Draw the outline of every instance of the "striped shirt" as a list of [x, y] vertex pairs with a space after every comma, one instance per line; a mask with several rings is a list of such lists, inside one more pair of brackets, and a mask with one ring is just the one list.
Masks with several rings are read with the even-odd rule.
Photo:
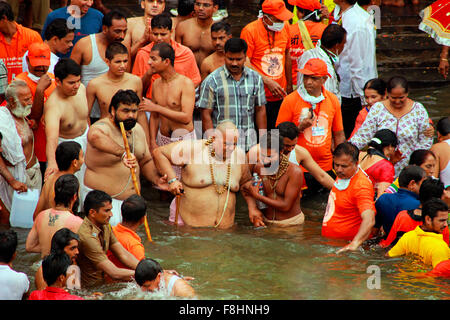
[[257, 134], [255, 128], [255, 107], [266, 105], [266, 100], [263, 81], [261, 76], [253, 70], [247, 67], [244, 68], [241, 78], [236, 81], [225, 66], [220, 67], [207, 76], [201, 85], [198, 103], [198, 108], [213, 109], [212, 118], [214, 129], [220, 121], [227, 119], [233, 121], [240, 133], [238, 145], [243, 148], [246, 152], [253, 146], [257, 144]]

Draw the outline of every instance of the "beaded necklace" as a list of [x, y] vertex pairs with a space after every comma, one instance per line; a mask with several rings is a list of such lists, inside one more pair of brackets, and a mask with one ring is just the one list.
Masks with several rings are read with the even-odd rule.
[[225, 185], [221, 185], [220, 188], [216, 183], [214, 175], [214, 170], [212, 161], [214, 156], [215, 156], [215, 153], [213, 149], [212, 142], [214, 141], [214, 137], [210, 137], [205, 143], [206, 147], [207, 145], [209, 150], [208, 154], [210, 159], [209, 167], [210, 165], [210, 172], [213, 184], [215, 187], [216, 192], [220, 195], [224, 193], [229, 187], [230, 186], [231, 170], [231, 162], [228, 163], [227, 168], [227, 174], [226, 181]]

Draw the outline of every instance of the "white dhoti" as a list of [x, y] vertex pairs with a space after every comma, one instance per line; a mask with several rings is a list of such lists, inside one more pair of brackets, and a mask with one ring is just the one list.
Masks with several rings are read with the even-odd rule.
[[[109, 222], [111, 226], [114, 226], [122, 222], [121, 207], [121, 206], [123, 202], [124, 201], [113, 198], [112, 199], [112, 211], [113, 215], [110, 220]], [[92, 189], [84, 185], [83, 184], [80, 188], [80, 197], [82, 202], [84, 203], [84, 201], [88, 193], [94, 189]], [[87, 216], [88, 212], [85, 212], [86, 217]]]
[[[3, 150], [2, 157], [8, 161], [13, 166], [6, 166], [7, 169], [16, 180], [22, 183], [27, 183], [26, 163], [26, 159], [23, 152], [22, 141], [17, 131], [14, 119], [9, 111], [9, 109], [5, 107], [0, 107], [0, 132], [2, 135], [1, 145]], [[0, 198], [8, 211], [11, 211], [12, 199], [14, 190], [9, 184], [4, 177], [0, 175]]]
[[[71, 139], [67, 139], [59, 137], [58, 140], [58, 145], [63, 142], [70, 141], [74, 141], [80, 144], [84, 155], [86, 154], [87, 142], [87, 136], [89, 128], [89, 126], [87, 126], [85, 132], [81, 135], [77, 137]], [[79, 171], [74, 174], [77, 179], [78, 179], [80, 186], [80, 191], [82, 186], [84, 185], [84, 177], [86, 169], [86, 164], [85, 166], [84, 162]], [[82, 200], [79, 205], [82, 206], [83, 202]]]
[[40, 165], [38, 161], [36, 161], [36, 163], [31, 167], [27, 169], [26, 170], [26, 184], [28, 188], [41, 190], [42, 186], [42, 174], [40, 169]]

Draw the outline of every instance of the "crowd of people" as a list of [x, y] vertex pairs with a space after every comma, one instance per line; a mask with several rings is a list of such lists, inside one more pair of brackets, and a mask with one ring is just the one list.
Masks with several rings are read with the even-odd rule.
[[259, 15], [233, 38], [229, 22], [212, 18], [221, 7], [218, 0], [180, 0], [176, 18], [167, 13], [165, 0], [140, 0], [144, 16], [131, 18], [116, 10], [99, 11], [91, 7], [93, 0], [71, 0], [69, 5], [48, 13], [40, 33], [16, 23], [11, 4], [0, 0], [0, 224], [8, 227], [13, 197], [32, 188], [41, 191], [24, 249], [41, 255], [42, 263], [35, 276], [36, 290], [29, 295], [30, 283], [25, 274], [12, 270], [18, 242], [15, 230], [0, 231], [0, 299], [83, 299], [66, 291], [91, 287], [114, 281], [135, 281], [143, 291], [165, 290], [171, 296], [196, 297], [188, 277], [183, 278], [174, 270], [166, 270], [154, 259], [146, 258], [144, 245], [136, 230], [146, 224], [147, 204], [141, 194], [141, 178], [150, 182], [168, 204], [168, 220], [177, 226], [206, 227], [228, 229], [235, 224], [236, 200], [240, 191], [247, 205], [249, 220], [254, 227], [298, 227], [306, 221], [300, 201], [319, 193], [329, 195], [321, 230], [323, 237], [347, 240], [348, 244], [336, 252], [354, 251], [370, 242], [387, 249], [387, 257], [416, 253], [436, 276], [450, 276], [450, 257], [448, 224], [450, 197], [450, 116], [440, 118], [435, 128], [424, 105], [409, 98], [409, 83], [404, 77], [394, 76], [385, 81], [378, 77], [375, 47], [376, 31], [370, 14], [354, 0], [335, 0], [327, 5], [315, 0], [261, 0]]

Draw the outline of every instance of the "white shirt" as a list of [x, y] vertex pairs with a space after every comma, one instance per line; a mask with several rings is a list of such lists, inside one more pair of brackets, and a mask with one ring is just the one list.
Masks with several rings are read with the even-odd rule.
[[376, 59], [375, 45], [376, 37], [376, 32], [371, 15], [363, 9], [357, 3], [342, 13], [342, 26], [347, 32], [347, 41], [342, 52], [339, 56], [339, 63], [336, 67], [340, 77], [340, 95], [347, 98], [356, 97], [363, 99], [364, 95], [363, 88], [366, 82], [371, 79], [378, 77]]
[[21, 272], [17, 272], [13, 270], [7, 265], [0, 265], [0, 300], [21, 300], [23, 296], [29, 289], [29, 281], [27, 275]]
[[[304, 51], [304, 53], [299, 57], [298, 62], [298, 68], [301, 69], [303, 68], [307, 61], [313, 58], [318, 58], [322, 60], [326, 63], [328, 71], [332, 78], [328, 77], [324, 85], [325, 89], [333, 93], [338, 97], [339, 101], [341, 101], [341, 97], [339, 89], [339, 83], [337, 75], [335, 70], [333, 66], [333, 63], [330, 58], [327, 54], [321, 47], [320, 40], [319, 40], [315, 48], [308, 50]], [[297, 77], [297, 84], [300, 85], [303, 81], [303, 74], [300, 72], [298, 72]]]
[[[59, 60], [59, 57], [52, 52], [51, 53], [50, 65], [47, 72], [54, 74], [54, 68], [56, 64]], [[22, 66], [22, 72], [26, 72], [29, 71], [28, 68], [28, 64], [26, 58], [28, 56], [28, 52], [27, 50], [23, 57]]]

